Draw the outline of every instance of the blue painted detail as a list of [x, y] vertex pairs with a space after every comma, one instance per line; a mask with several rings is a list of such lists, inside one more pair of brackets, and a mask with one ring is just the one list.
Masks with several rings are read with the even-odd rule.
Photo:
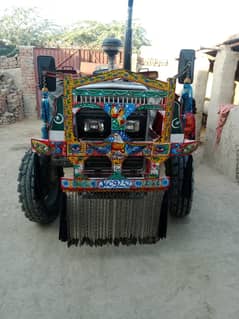
[[112, 142], [110, 143], [114, 142], [115, 139], [113, 135], [110, 135], [109, 137], [104, 140], [110, 142]]
[[88, 148], [87, 149], [87, 154], [89, 154], [89, 155], [95, 152], [103, 154], [108, 154], [111, 150], [111, 145], [102, 146], [92, 145]]
[[48, 96], [48, 91], [44, 91], [42, 92], [41, 109], [41, 118], [43, 122], [43, 126], [41, 130], [42, 134], [42, 138], [47, 139], [48, 139], [49, 136], [48, 131], [48, 126], [51, 120], [51, 113], [49, 101]]
[[124, 105], [126, 106], [124, 107], [125, 109], [123, 118], [126, 119], [127, 119], [127, 117], [133, 113], [136, 109], [136, 105], [132, 103], [128, 103]]
[[91, 187], [93, 188], [97, 188], [97, 182], [95, 181], [91, 181]]
[[138, 146], [128, 145], [128, 143], [125, 147], [125, 150], [128, 155], [129, 155], [141, 152], [144, 150], [145, 146]]
[[123, 118], [123, 119], [127, 119], [127, 117], [133, 113], [136, 109], [136, 105], [132, 103], [127, 103], [123, 105], [120, 103], [105, 103], [104, 107], [104, 111], [111, 116], [112, 108], [114, 108], [116, 113], [120, 111], [120, 110], [122, 107], [124, 111]]
[[41, 118], [45, 123], [49, 123], [51, 118], [50, 110], [50, 106], [48, 96], [48, 91], [44, 91], [42, 94], [41, 109]]
[[146, 155], [146, 156], [151, 154], [151, 149], [146, 148], [143, 150], [143, 154]]
[[78, 144], [71, 144], [71, 150], [72, 154], [79, 154], [80, 152], [80, 145]]
[[54, 143], [55, 147], [55, 154], [61, 154], [62, 152], [62, 143], [61, 142], [59, 143]]
[[107, 103], [105, 103], [104, 107], [104, 111], [108, 114], [110, 115], [111, 113], [111, 104]]
[[121, 131], [116, 131], [114, 132], [118, 133], [124, 142], [127, 142], [131, 140], [125, 132], [126, 131], [123, 131], [119, 130]]
[[69, 186], [69, 181], [65, 180], [62, 181], [62, 186], [66, 188], [70, 187]]
[[77, 186], [77, 181], [73, 180], [72, 183], [73, 188], [76, 188]]
[[91, 148], [87, 148], [86, 153], [87, 155], [91, 155], [94, 151], [92, 147]]
[[169, 180], [165, 178], [166, 179], [162, 179], [162, 186], [164, 187], [168, 187], [169, 185]]
[[142, 185], [142, 181], [138, 180], [136, 181], [135, 182], [135, 186], [140, 188], [141, 186], [142, 188], [143, 183]]
[[183, 115], [187, 113], [193, 113], [193, 93], [191, 84], [186, 83], [183, 85], [183, 89], [181, 97], [181, 102], [183, 110], [182, 111]]
[[179, 150], [180, 144], [176, 143], [178, 144], [173, 144], [173, 145], [171, 149], [171, 154], [178, 154], [179, 152]]

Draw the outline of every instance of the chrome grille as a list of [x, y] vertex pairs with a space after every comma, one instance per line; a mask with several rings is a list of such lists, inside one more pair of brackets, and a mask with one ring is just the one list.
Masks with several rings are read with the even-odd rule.
[[78, 96], [77, 101], [77, 103], [83, 104], [96, 103], [94, 104], [101, 103], [99, 104], [104, 103], [104, 104], [109, 103], [118, 103], [123, 104], [132, 103], [137, 105], [139, 104], [141, 105], [148, 104], [149, 100], [148, 98], [138, 97], [130, 97], [108, 96]]

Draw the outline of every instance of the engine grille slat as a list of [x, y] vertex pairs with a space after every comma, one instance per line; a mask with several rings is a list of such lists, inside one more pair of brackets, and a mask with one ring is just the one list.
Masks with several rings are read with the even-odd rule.
[[[95, 103], [95, 104], [99, 103], [100, 104], [103, 100], [104, 105], [106, 103], [118, 103], [123, 105], [129, 103], [133, 103], [137, 105], [141, 105], [148, 104], [149, 102], [149, 98], [135, 97], [127, 97], [121, 96], [123, 97], [115, 96], [79, 96], [78, 99], [78, 103], [82, 103], [87, 104]], [[160, 101], [163, 105], [163, 100], [161, 97]]]

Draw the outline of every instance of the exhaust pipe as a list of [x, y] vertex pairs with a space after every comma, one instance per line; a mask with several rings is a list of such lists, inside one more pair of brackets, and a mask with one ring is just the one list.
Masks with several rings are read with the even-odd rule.
[[124, 55], [124, 69], [131, 71], [131, 64], [132, 46], [132, 23], [133, 5], [133, 0], [128, 0], [128, 14], [126, 30], [125, 35]]

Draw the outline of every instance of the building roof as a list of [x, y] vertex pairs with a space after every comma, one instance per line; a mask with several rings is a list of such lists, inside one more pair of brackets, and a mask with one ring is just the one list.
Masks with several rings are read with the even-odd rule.
[[229, 46], [233, 51], [238, 52], [239, 52], [239, 33], [238, 33], [229, 37], [223, 42], [219, 44], [218, 44], [213, 48], [200, 48], [200, 51], [204, 52], [207, 56], [208, 55], [210, 60], [214, 60], [217, 54], [218, 50], [220, 50], [220, 47], [223, 45]]
[[232, 49], [234, 51], [239, 52], [239, 33], [238, 33], [236, 34], [235, 34], [231, 36], [225, 41], [221, 44], [225, 45], [229, 45]]

